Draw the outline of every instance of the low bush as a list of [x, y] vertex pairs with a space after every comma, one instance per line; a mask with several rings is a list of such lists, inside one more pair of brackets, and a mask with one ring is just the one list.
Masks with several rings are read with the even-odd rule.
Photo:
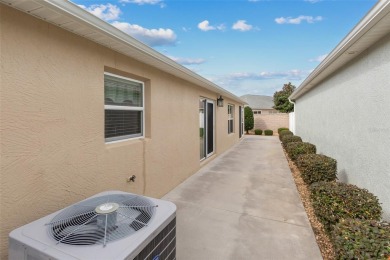
[[280, 132], [284, 130], [289, 130], [289, 128], [278, 128], [278, 134], [282, 133]]
[[337, 259], [390, 259], [390, 227], [389, 223], [383, 222], [382, 223], [375, 221], [363, 221], [355, 219], [348, 219], [346, 220], [340, 220], [332, 232], [330, 238], [334, 248]]
[[255, 129], [254, 133], [255, 131], [255, 135], [262, 135], [262, 130], [260, 129]]
[[286, 135], [293, 135], [293, 133], [291, 131], [287, 130], [282, 130], [279, 134], [279, 139], [282, 140], [282, 137]]
[[273, 130], [272, 130], [266, 129], [268, 130], [264, 130], [264, 134], [267, 136], [272, 136], [273, 134]]
[[379, 220], [380, 219], [382, 210], [378, 200], [373, 194], [364, 189], [359, 188], [354, 185], [336, 182], [318, 182], [311, 185], [310, 188], [311, 193], [310, 196], [315, 214], [324, 226], [326, 232], [330, 234], [336, 224], [343, 219]]
[[281, 140], [284, 147], [286, 147], [287, 144], [293, 142], [302, 142], [302, 141], [301, 137], [292, 135], [284, 135]]
[[301, 174], [302, 178], [306, 184], [311, 184], [315, 182], [326, 181], [333, 181], [337, 179], [337, 161], [334, 159], [324, 155], [314, 154], [305, 154], [298, 157], [296, 162]]
[[315, 154], [316, 152], [316, 146], [310, 143], [306, 142], [291, 142], [286, 145], [286, 151], [289, 156], [292, 159], [290, 160], [296, 161], [299, 155], [306, 154]]

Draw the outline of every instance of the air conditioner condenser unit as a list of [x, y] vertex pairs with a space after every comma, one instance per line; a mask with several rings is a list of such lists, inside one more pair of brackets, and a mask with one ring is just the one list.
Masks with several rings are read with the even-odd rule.
[[69, 259], [91, 259], [95, 260], [106, 259], [164, 260], [176, 259], [176, 206], [171, 202], [118, 191], [110, 191], [101, 193], [72, 205], [14, 230], [9, 235], [9, 260], [17, 260], [24, 259], [28, 260]]

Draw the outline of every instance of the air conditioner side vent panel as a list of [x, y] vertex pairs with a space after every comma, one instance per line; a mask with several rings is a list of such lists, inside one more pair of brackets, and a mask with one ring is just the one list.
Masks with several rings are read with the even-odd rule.
[[156, 259], [163, 260], [172, 260], [176, 259], [176, 216], [161, 232], [154, 237], [152, 241], [147, 244], [144, 248], [133, 260], [152, 260]]

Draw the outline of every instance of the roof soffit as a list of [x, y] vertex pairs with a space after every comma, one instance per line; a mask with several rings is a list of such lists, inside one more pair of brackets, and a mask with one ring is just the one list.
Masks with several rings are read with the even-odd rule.
[[109, 24], [98, 18], [69, 1], [63, 0], [0, 0], [1, 3], [36, 17], [102, 45], [151, 66], [209, 90], [223, 96], [227, 97], [239, 103], [244, 104], [245, 102], [233, 94], [172, 60]]
[[290, 97], [292, 101], [298, 98], [315, 87], [329, 76], [346, 64], [386, 35], [390, 33], [390, 0], [386, 0], [384, 1], [379, 1], [371, 10], [339, 44], [335, 48], [316, 68], [301, 84]]

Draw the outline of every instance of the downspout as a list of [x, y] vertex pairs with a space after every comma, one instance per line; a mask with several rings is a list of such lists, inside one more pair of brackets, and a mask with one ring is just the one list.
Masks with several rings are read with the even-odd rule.
[[[296, 134], [295, 131], [296, 133], [295, 128], [295, 113], [296, 105], [294, 101], [293, 101], [289, 98], [288, 97], [288, 101], [294, 105], [293, 118], [292, 120], [290, 119], [291, 113], [289, 115], [289, 126], [291, 133], [292, 131], [294, 135]], [[292, 121], [294, 122], [291, 122]]]
[[295, 111], [295, 102], [293, 101], [289, 98], [288, 97], [288, 101], [294, 105], [294, 113]]

